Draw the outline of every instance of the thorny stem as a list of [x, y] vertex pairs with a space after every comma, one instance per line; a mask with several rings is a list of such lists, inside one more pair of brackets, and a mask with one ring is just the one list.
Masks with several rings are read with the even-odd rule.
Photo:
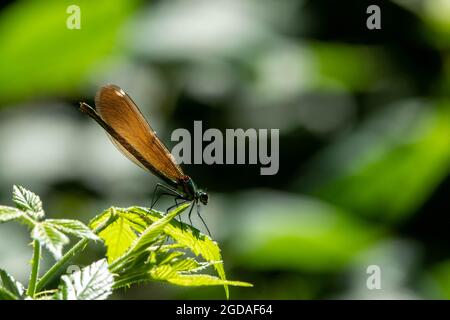
[[33, 249], [34, 247], [33, 253], [32, 262], [31, 260], [32, 267], [29, 284], [27, 291], [27, 295], [31, 297], [32, 298], [34, 298], [36, 290], [36, 286], [39, 270], [40, 261], [41, 255], [41, 245], [39, 241], [34, 239], [33, 244]]

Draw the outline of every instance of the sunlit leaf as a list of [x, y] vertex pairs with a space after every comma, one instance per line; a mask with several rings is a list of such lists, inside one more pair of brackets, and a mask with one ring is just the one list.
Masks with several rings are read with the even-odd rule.
[[111, 262], [121, 256], [128, 250], [138, 251], [144, 249], [148, 246], [161, 234], [164, 227], [169, 221], [186, 209], [187, 205], [183, 205], [175, 209], [153, 224], [149, 224], [145, 221], [139, 215], [131, 213], [127, 209], [113, 208], [106, 211], [90, 223], [91, 228], [95, 228], [108, 219], [111, 214], [116, 214], [117, 219], [98, 235], [106, 242], [108, 261]]
[[[206, 261], [214, 263], [213, 265], [221, 279], [226, 281], [226, 277], [222, 261], [222, 258], [218, 244], [209, 237], [200, 233], [200, 231], [187, 224], [180, 224], [180, 222], [172, 221], [164, 227], [164, 232], [175, 240], [178, 244], [183, 245], [190, 249], [195, 255], [203, 257]], [[144, 208], [135, 207], [132, 211], [133, 211], [155, 221], [161, 217]], [[225, 286], [226, 295], [229, 296], [228, 288]]]
[[97, 240], [99, 239], [86, 225], [81, 222], [77, 220], [67, 219], [47, 219], [46, 224], [50, 225], [56, 229], [65, 233], [71, 234], [76, 236], [80, 238], [88, 238], [92, 240]]
[[59, 291], [55, 296], [56, 299], [67, 300], [105, 300], [112, 292], [112, 288], [114, 281], [113, 275], [108, 270], [108, 265], [105, 258], [69, 275], [65, 275], [61, 277], [62, 282], [59, 287]]
[[186, 203], [179, 206], [171, 211], [166, 215], [165, 215], [160, 219], [153, 222], [142, 234], [136, 241], [132, 246], [130, 251], [134, 252], [138, 252], [145, 249], [149, 246], [154, 243], [155, 239], [164, 231], [166, 226], [169, 224], [172, 219], [184, 211], [191, 203]]
[[[228, 285], [252, 286], [243, 282], [226, 280], [218, 245], [208, 237], [202, 234], [196, 229], [189, 225], [178, 222], [174, 218], [191, 205], [189, 202], [180, 206], [166, 214], [144, 208], [132, 207], [127, 209], [121, 208], [114, 208], [114, 213], [109, 212], [128, 221], [127, 223], [134, 223], [140, 227], [147, 226], [142, 232], [135, 231], [138, 236], [134, 242], [126, 252], [111, 264], [110, 268], [117, 276], [114, 288], [128, 287], [132, 284], [154, 280], [189, 286], [214, 285], [224, 285], [227, 298], [229, 298]], [[219, 274], [219, 278], [207, 274], [203, 276], [197, 273], [212, 265]], [[94, 219], [90, 226], [93, 227], [106, 220], [108, 215], [104, 213], [101, 217]], [[207, 262], [200, 262], [191, 257], [185, 256], [187, 249]], [[186, 277], [195, 273], [199, 277], [195, 278]], [[165, 242], [167, 237], [172, 238], [169, 242]]]
[[[185, 252], [177, 251], [169, 251], [167, 248], [170, 246], [163, 246], [161, 249], [159, 253], [158, 262], [158, 264], [168, 264], [180, 257], [183, 257], [185, 254]], [[165, 253], [165, 257], [164, 255]]]
[[16, 208], [5, 206], [0, 206], [0, 223], [16, 219], [20, 217], [24, 214], [24, 212]]
[[181, 271], [196, 271], [200, 269], [201, 268], [201, 264], [199, 262], [192, 258], [183, 258], [185, 259], [180, 259], [171, 264], [171, 267], [178, 272]]
[[42, 203], [40, 199], [37, 195], [21, 186], [14, 185], [13, 190], [13, 200], [16, 205], [19, 209], [24, 211], [30, 214], [34, 219], [40, 219], [44, 217], [44, 213]]
[[1, 269], [0, 270], [0, 300], [13, 300], [20, 299], [23, 297], [25, 290], [22, 284], [14, 279], [12, 276], [5, 271]]
[[159, 267], [152, 269], [150, 273], [152, 278], [162, 281], [166, 281], [173, 284], [184, 286], [205, 286], [226, 285], [250, 287], [253, 285], [245, 282], [237, 281], [224, 280], [214, 276], [204, 274], [200, 275], [184, 274], [177, 273], [172, 267], [167, 265], [164, 265]]
[[119, 275], [116, 284], [119, 287], [127, 286], [133, 283], [145, 282], [150, 280], [161, 281], [183, 286], [212, 286], [221, 285], [226, 286], [230, 285], [235, 286], [251, 287], [252, 285], [246, 282], [225, 280], [206, 274], [191, 274], [197, 271], [201, 270], [205, 267], [192, 259], [175, 259], [175, 262], [165, 264], [161, 264], [159, 261], [153, 265], [151, 265], [149, 270], [140, 273], [132, 272], [128, 275], [124, 274]]
[[253, 285], [249, 283], [240, 281], [224, 280], [214, 276], [202, 274], [203, 275], [186, 275], [178, 275], [177, 277], [168, 279], [167, 281], [173, 284], [184, 286], [209, 286], [222, 285], [226, 286], [230, 285], [233, 286], [248, 287], [252, 287]]
[[113, 214], [117, 214], [117, 219], [104, 230], [99, 233], [99, 237], [104, 240], [107, 250], [108, 262], [112, 262], [125, 253], [137, 237], [139, 232], [143, 232], [146, 228], [146, 224], [138, 215], [130, 214], [125, 210], [112, 208], [112, 209], [107, 210], [102, 214], [96, 218], [90, 223], [90, 227], [93, 229], [97, 227], [107, 220]]
[[57, 260], [61, 258], [63, 246], [69, 242], [68, 237], [51, 225], [44, 222], [36, 224], [33, 229], [31, 235], [33, 239], [37, 240], [45, 247], [50, 251]]

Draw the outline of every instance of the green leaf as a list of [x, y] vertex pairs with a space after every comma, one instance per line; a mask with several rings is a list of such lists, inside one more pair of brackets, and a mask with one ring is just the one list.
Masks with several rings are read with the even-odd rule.
[[159, 253], [158, 260], [158, 264], [162, 265], [163, 264], [169, 264], [173, 261], [185, 255], [185, 252], [177, 251], [169, 251], [169, 246], [165, 245], [166, 246], [162, 246], [160, 252], [156, 252], [154, 253]]
[[28, 213], [35, 219], [40, 219], [44, 217], [44, 213], [42, 203], [40, 199], [37, 195], [21, 186], [14, 185], [13, 190], [13, 201], [19, 209], [24, 211]]
[[[106, 211], [91, 222], [90, 227], [94, 228], [113, 216], [121, 219], [123, 224], [129, 226], [135, 239], [126, 252], [113, 261], [109, 269], [118, 275], [113, 288], [127, 287], [132, 284], [152, 280], [163, 281], [183, 285], [223, 285], [225, 289], [227, 298], [229, 298], [228, 285], [251, 286], [246, 283], [226, 280], [220, 250], [217, 244], [208, 237], [202, 234], [196, 229], [186, 224], [181, 224], [173, 219], [192, 204], [187, 202], [165, 215], [156, 211], [138, 207], [124, 208], [112, 208]], [[208, 275], [203, 276], [196, 273], [197, 278], [185, 277], [204, 269], [212, 265], [220, 276], [219, 278]], [[190, 257], [184, 257], [184, 250], [191, 250], [196, 256], [200, 256], [208, 262], [199, 262]], [[103, 239], [105, 235], [110, 236], [111, 225], [104, 230], [105, 234], [100, 234]], [[174, 243], [164, 244], [168, 237], [172, 238]]]
[[6, 289], [4, 287], [0, 286], [0, 300], [18, 300], [19, 298]]
[[16, 208], [5, 206], [0, 206], [0, 223], [6, 222], [12, 220], [19, 218], [24, 214], [24, 212]]
[[90, 227], [93, 229], [99, 226], [113, 214], [117, 214], [117, 219], [105, 229], [99, 233], [99, 237], [104, 240], [107, 250], [108, 263], [111, 263], [126, 252], [137, 237], [137, 232], [143, 231], [146, 227], [141, 225], [134, 220], [130, 220], [128, 215], [122, 210], [114, 208], [110, 208], [97, 217], [90, 223]]
[[[176, 259], [171, 265], [172, 268], [176, 271], [188, 271], [192, 272], [200, 270], [204, 268], [205, 267], [193, 258], [185, 258], [183, 259]], [[207, 267], [211, 264], [207, 263], [206, 265]]]
[[67, 219], [48, 219], [44, 222], [47, 224], [62, 232], [74, 235], [80, 238], [87, 238], [93, 240], [97, 240], [99, 239], [86, 225], [81, 222], [77, 220]]
[[171, 245], [167, 246], [163, 246], [157, 251], [152, 252], [157, 256], [153, 260], [154, 264], [160, 266], [168, 264], [174, 271], [179, 272], [197, 272], [211, 265], [211, 263], [205, 262], [201, 263], [191, 257], [185, 257], [185, 252], [179, 251], [173, 251], [169, 249]]
[[57, 260], [61, 258], [62, 254], [62, 250], [63, 246], [69, 242], [68, 237], [54, 227], [50, 224], [49, 224], [44, 221], [35, 225], [32, 231], [31, 235], [33, 239], [37, 240], [51, 252]]
[[252, 287], [252, 284], [246, 282], [225, 280], [219, 278], [214, 276], [204, 274], [200, 275], [184, 274], [177, 273], [171, 266], [167, 265], [162, 266], [151, 269], [150, 274], [153, 279], [161, 281], [166, 281], [170, 283], [182, 286], [203, 286], [228, 285], [237, 286]]
[[166, 281], [171, 278], [175, 278], [177, 276], [177, 272], [169, 265], [162, 265], [151, 269], [149, 274], [151, 278], [155, 280]]
[[16, 300], [22, 298], [24, 295], [25, 290], [23, 285], [19, 282], [17, 281], [3, 269], [0, 269], [0, 300]]
[[32, 1], [20, 1], [12, 3], [1, 11], [0, 16], [0, 63], [0, 69], [2, 73], [0, 80], [0, 103], [23, 100], [29, 97], [73, 94], [76, 87], [84, 83], [94, 69], [101, 69], [101, 64], [105, 57], [112, 55], [119, 56], [124, 47], [117, 46], [120, 27], [126, 22], [136, 6], [137, 1], [121, 0], [112, 1], [102, 0], [93, 1], [85, 0], [79, 0], [73, 3], [80, 7], [80, 30], [72, 30], [66, 27], [66, 21], [72, 16], [66, 12], [71, 2], [55, 0], [46, 1], [45, 5]]
[[112, 288], [114, 281], [113, 275], [109, 271], [106, 259], [102, 259], [70, 275], [65, 275], [61, 277], [62, 282], [59, 287], [59, 292], [55, 295], [55, 299], [66, 300], [105, 300], [112, 292]]
[[121, 208], [111, 207], [99, 215], [92, 219], [89, 225], [92, 229], [94, 229], [103, 223], [107, 220], [112, 216], [114, 216], [118, 218], [122, 218], [127, 220], [127, 224], [128, 224], [137, 232], [142, 233], [148, 225], [146, 221], [138, 215], [132, 212], [127, 209]]
[[160, 236], [163, 232], [172, 219], [183, 212], [183, 211], [192, 204], [186, 203], [179, 206], [171, 211], [166, 215], [165, 215], [160, 219], [153, 222], [142, 234], [135, 242], [132, 246], [129, 252], [137, 253], [147, 248], [154, 243], [158, 236]]
[[[116, 279], [115, 288], [126, 287], [132, 284], [151, 280], [156, 281], [162, 281], [183, 286], [212, 286], [219, 285], [228, 286], [228, 285], [249, 287], [253, 285], [244, 282], [224, 280], [217, 277], [206, 274], [197, 274], [193, 275], [192, 273], [199, 271], [209, 266], [211, 263], [199, 263], [192, 258], [175, 258], [181, 255], [180, 252], [163, 253], [161, 258], [155, 257], [155, 251], [150, 253], [151, 259], [151, 263], [149, 263], [145, 269], [145, 264], [138, 272], [135, 268], [131, 267], [129, 271], [124, 273], [121, 271]], [[172, 261], [168, 261], [171, 257], [175, 257]], [[165, 264], [161, 263], [164, 261], [168, 263]]]
[[104, 240], [107, 247], [107, 251], [108, 261], [111, 263], [128, 251], [133, 251], [133, 254], [138, 254], [140, 251], [153, 244], [161, 233], [167, 223], [177, 215], [187, 208], [190, 204], [185, 204], [173, 210], [168, 214], [163, 217], [159, 216], [160, 219], [151, 224], [144, 220], [141, 216], [126, 209], [116, 208], [112, 208], [106, 211], [102, 214], [94, 219], [89, 225], [93, 229], [108, 219], [113, 214], [117, 216], [116, 220], [98, 235]]
[[224, 280], [217, 277], [205, 274], [197, 275], [182, 275], [178, 274], [177, 277], [168, 279], [167, 281], [173, 284], [184, 286], [212, 286], [221, 285], [226, 286], [230, 285], [233, 286], [248, 287], [252, 287], [254, 286], [250, 283], [239, 281]]
[[[180, 245], [186, 246], [188, 248], [197, 256], [201, 256], [207, 261], [213, 264], [214, 267], [219, 276], [222, 280], [226, 281], [226, 276], [219, 247], [218, 244], [209, 237], [200, 233], [200, 231], [190, 225], [174, 221], [172, 221], [164, 227], [164, 232], [175, 240]], [[141, 207], [135, 207], [130, 210], [155, 221], [160, 217], [153, 212]], [[229, 290], [225, 284], [225, 290], [227, 298], [229, 297]]]

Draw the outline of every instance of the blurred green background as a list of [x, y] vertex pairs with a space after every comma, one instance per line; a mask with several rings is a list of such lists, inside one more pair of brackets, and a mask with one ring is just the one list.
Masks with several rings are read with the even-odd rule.
[[[9, 205], [13, 183], [22, 185], [41, 195], [48, 217], [76, 218], [85, 222], [109, 206], [149, 205], [156, 180], [119, 154], [96, 123], [77, 110], [79, 100], [92, 104], [96, 89], [107, 83], [116, 83], [131, 95], [171, 150], [170, 133], [177, 128], [193, 129], [193, 120], [202, 120], [205, 128], [280, 128], [280, 170], [276, 176], [259, 176], [259, 165], [183, 165], [185, 171], [210, 192], [210, 203], [202, 212], [214, 237], [221, 244], [228, 278], [252, 282], [255, 288], [232, 288], [231, 297], [247, 299], [400, 299], [450, 299], [449, 213], [450, 179], [450, 0], [383, 1], [275, 0], [81, 1], [3, 1], [0, 12], [0, 203]], [[0, 225], [0, 266], [22, 281], [27, 281], [31, 251], [26, 228], [11, 223]], [[224, 299], [223, 288], [183, 288], [156, 283], [151, 283], [115, 293], [114, 299]], [[381, 5], [382, 30], [366, 29], [366, 8], [371, 4]], [[81, 30], [66, 29], [67, 7], [73, 3], [81, 8]], [[381, 290], [369, 290], [366, 285], [368, 265], [381, 267]], [[76, 263], [84, 266], [104, 253], [102, 245], [90, 246]], [[194, 219], [194, 224], [202, 230], [202, 224]]]

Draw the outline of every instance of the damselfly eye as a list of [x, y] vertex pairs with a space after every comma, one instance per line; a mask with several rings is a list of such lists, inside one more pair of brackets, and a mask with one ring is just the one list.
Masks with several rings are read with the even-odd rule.
[[200, 202], [205, 205], [207, 205], [208, 201], [209, 198], [207, 193], [203, 192], [199, 192], [199, 197], [198, 197]]

